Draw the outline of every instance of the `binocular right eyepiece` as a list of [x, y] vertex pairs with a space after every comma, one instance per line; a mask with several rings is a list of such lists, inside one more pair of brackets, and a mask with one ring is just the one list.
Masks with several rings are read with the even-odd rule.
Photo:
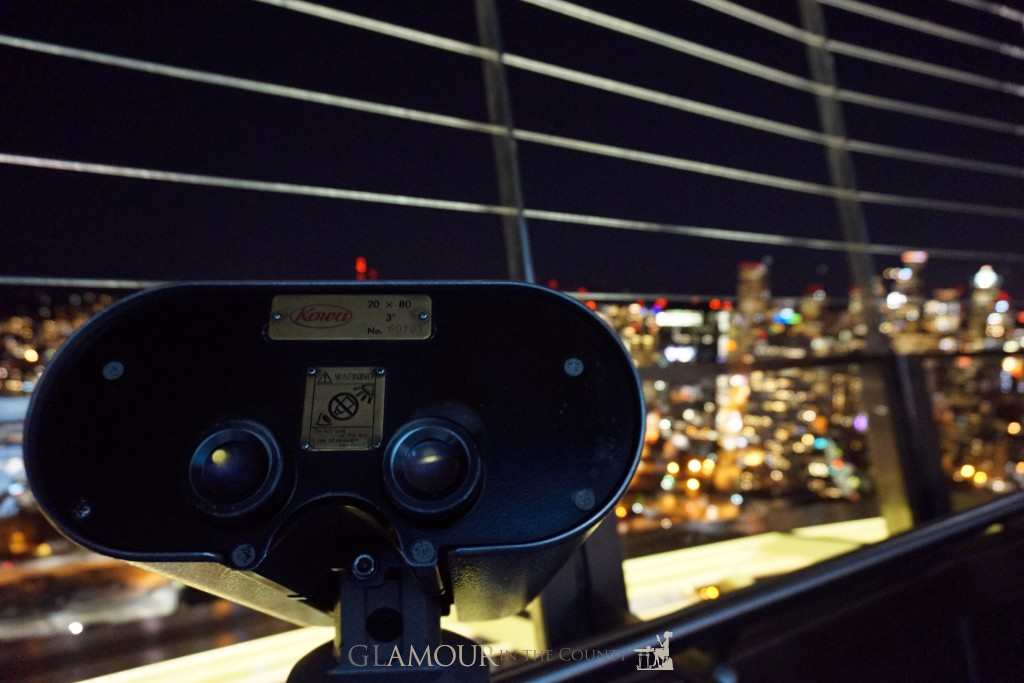
[[426, 517], [439, 516], [455, 512], [472, 501], [479, 488], [482, 466], [481, 457], [471, 434], [456, 423], [436, 418], [424, 418], [406, 423], [394, 435], [386, 448], [384, 458], [384, 477], [388, 493], [396, 506], [411, 514]]

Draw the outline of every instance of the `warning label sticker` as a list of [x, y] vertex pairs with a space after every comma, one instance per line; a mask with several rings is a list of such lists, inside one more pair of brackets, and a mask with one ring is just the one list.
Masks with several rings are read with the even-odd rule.
[[374, 368], [320, 367], [310, 369], [307, 378], [301, 438], [305, 449], [315, 451], [341, 451], [368, 450], [378, 446], [382, 437], [385, 378], [384, 371]]

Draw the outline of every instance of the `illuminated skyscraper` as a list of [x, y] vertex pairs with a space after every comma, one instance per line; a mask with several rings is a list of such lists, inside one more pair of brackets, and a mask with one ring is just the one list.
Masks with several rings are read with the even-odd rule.
[[738, 267], [738, 278], [736, 312], [733, 317], [730, 333], [733, 342], [730, 346], [730, 359], [743, 359], [752, 355], [759, 331], [765, 322], [770, 292], [768, 264], [764, 261], [742, 261]]
[[893, 337], [894, 348], [901, 353], [919, 353], [934, 349], [937, 341], [935, 335], [926, 329], [924, 318], [925, 299], [922, 272], [928, 259], [927, 253], [923, 251], [905, 251], [901, 256], [901, 264], [899, 268], [890, 269], [888, 275], [893, 281], [893, 290], [886, 296], [886, 314], [888, 330]]
[[932, 299], [925, 302], [922, 318], [922, 328], [936, 340], [936, 345], [939, 350], [950, 352], [957, 350], [958, 346], [956, 335], [962, 323], [961, 289], [953, 288], [943, 288], [934, 290]]
[[928, 259], [927, 251], [905, 251], [901, 256], [902, 265], [898, 271], [895, 286], [895, 291], [900, 292], [905, 298], [903, 316], [906, 322], [905, 329], [910, 332], [915, 332], [921, 329], [921, 322], [924, 299], [924, 289], [922, 272]]
[[817, 283], [808, 286], [799, 304], [799, 310], [802, 319], [798, 329], [801, 335], [812, 340], [820, 339], [823, 331], [823, 316], [826, 299], [826, 293], [823, 287]]
[[[1000, 277], [990, 265], [983, 265], [974, 276], [966, 327], [964, 335], [964, 345], [967, 350], [976, 350], [986, 347], [987, 330], [989, 317], [995, 310], [995, 304], [999, 294]], [[999, 340], [993, 340], [997, 345]]]

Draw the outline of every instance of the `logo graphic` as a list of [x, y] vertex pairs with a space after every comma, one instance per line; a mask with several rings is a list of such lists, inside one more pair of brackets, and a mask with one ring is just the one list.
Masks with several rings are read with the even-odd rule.
[[355, 388], [355, 396], [362, 402], [372, 404], [374, 398], [375, 388], [373, 384], [361, 384]]
[[302, 327], [325, 329], [347, 325], [352, 319], [352, 312], [345, 307], [329, 304], [308, 304], [290, 314], [289, 318], [293, 323]]
[[646, 647], [633, 650], [637, 655], [637, 670], [642, 671], [667, 671], [674, 670], [674, 666], [669, 651], [669, 642], [673, 632], [665, 631], [662, 637], [655, 636], [658, 643], [658, 647]]
[[344, 421], [348, 420], [355, 416], [359, 409], [359, 401], [352, 393], [342, 392], [332, 397], [328, 404], [328, 411], [335, 420]]

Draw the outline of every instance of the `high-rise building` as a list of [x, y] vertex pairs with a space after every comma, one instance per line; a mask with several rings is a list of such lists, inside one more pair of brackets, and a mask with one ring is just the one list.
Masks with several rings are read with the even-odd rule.
[[743, 261], [738, 264], [738, 276], [736, 310], [733, 317], [731, 329], [730, 360], [749, 360], [753, 355], [760, 328], [765, 322], [770, 294], [769, 271], [767, 261]]
[[937, 341], [933, 332], [927, 330], [924, 319], [925, 293], [922, 272], [928, 259], [928, 254], [923, 251], [905, 251], [901, 256], [901, 267], [887, 270], [887, 277], [893, 281], [893, 289], [886, 297], [886, 329], [892, 336], [894, 349], [902, 353], [920, 353], [935, 349]]
[[801, 324], [798, 330], [802, 336], [812, 341], [821, 339], [822, 335], [824, 322], [823, 317], [826, 300], [826, 292], [821, 284], [812, 284], [807, 287], [804, 295], [801, 299], [799, 305], [799, 311], [801, 315]]
[[995, 305], [998, 297], [1001, 278], [990, 265], [983, 265], [974, 276], [972, 281], [973, 285], [970, 300], [966, 328], [964, 332], [964, 349], [969, 350], [978, 350], [990, 345], [1000, 345], [997, 339], [988, 344], [987, 330], [989, 322], [989, 317], [995, 310]]
[[923, 282], [922, 272], [928, 260], [928, 252], [920, 251], [905, 251], [901, 256], [901, 266], [898, 270], [894, 289], [902, 295], [905, 302], [903, 308], [903, 317], [906, 323], [905, 330], [909, 332], [918, 332], [921, 328], [921, 322], [925, 288]]

